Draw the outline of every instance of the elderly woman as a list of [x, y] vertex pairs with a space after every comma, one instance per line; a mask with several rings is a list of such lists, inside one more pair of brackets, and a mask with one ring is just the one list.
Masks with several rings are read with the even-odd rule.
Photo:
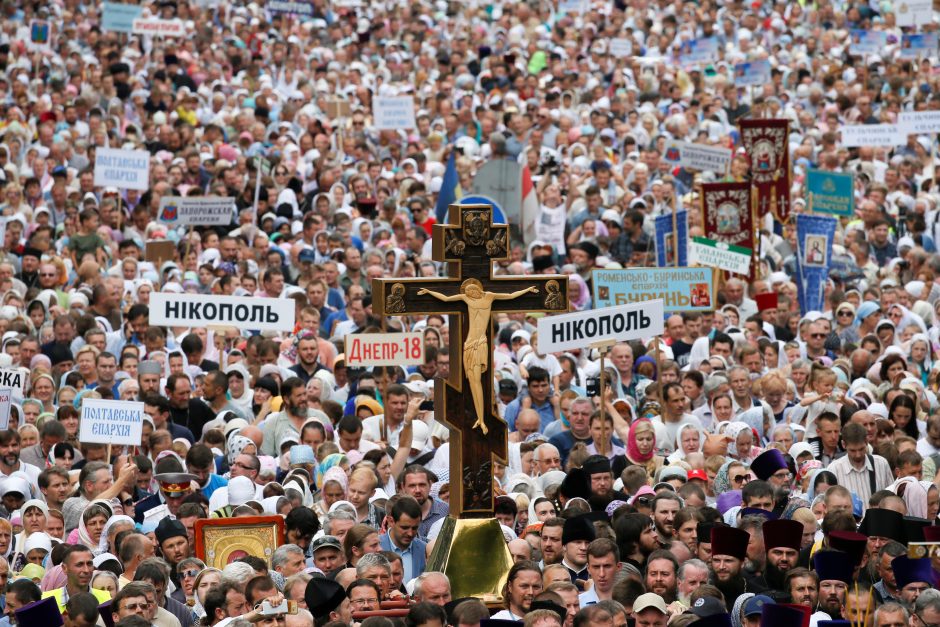
[[25, 502], [20, 509], [23, 531], [16, 536], [11, 564], [13, 570], [18, 572], [27, 562], [27, 543], [31, 535], [44, 532], [48, 515], [48, 508], [45, 502], [36, 499], [32, 499]]

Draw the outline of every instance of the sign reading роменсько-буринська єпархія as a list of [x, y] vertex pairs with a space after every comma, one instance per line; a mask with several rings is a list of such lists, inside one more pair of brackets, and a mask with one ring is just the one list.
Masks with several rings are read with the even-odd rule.
[[151, 295], [149, 323], [156, 326], [186, 327], [228, 326], [251, 331], [293, 331], [295, 320], [295, 302], [290, 299], [250, 297], [243, 297], [155, 292]]
[[142, 428], [145, 413], [143, 403], [139, 402], [106, 400], [86, 398], [82, 400], [79, 435], [79, 442], [84, 443], [94, 443], [138, 446], [141, 444]]

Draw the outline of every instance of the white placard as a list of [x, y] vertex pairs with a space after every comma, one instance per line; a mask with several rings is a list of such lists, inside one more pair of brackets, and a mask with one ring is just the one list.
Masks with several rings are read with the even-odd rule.
[[769, 83], [771, 79], [771, 66], [769, 60], [759, 60], [738, 64], [734, 66], [734, 83], [736, 87], [743, 87], [763, 85]]
[[906, 143], [906, 137], [898, 124], [876, 124], [874, 125], [845, 125], [840, 127], [841, 137], [841, 145], [845, 147], [895, 147]]
[[346, 334], [345, 339], [345, 350], [346, 366], [351, 367], [388, 366], [404, 366], [423, 365], [425, 357], [423, 333], [419, 332]]
[[54, 27], [51, 21], [45, 20], [31, 20], [29, 24], [29, 33], [28, 48], [33, 51], [46, 52], [52, 50], [52, 42], [54, 34]]
[[414, 101], [413, 96], [385, 96], [375, 98], [373, 103], [374, 127], [380, 130], [387, 130], [412, 129], [416, 127]]
[[551, 315], [540, 318], [537, 325], [539, 350], [544, 354], [553, 353], [578, 348], [584, 348], [604, 341], [627, 341], [635, 339], [646, 339], [662, 334], [664, 329], [664, 307], [663, 300], [659, 299], [635, 303], [558, 315]]
[[155, 292], [151, 293], [149, 323], [156, 326], [186, 327], [230, 326], [243, 330], [276, 331], [293, 332], [295, 321], [295, 303], [292, 299], [243, 297]]
[[167, 196], [161, 198], [158, 219], [160, 223], [172, 226], [205, 225], [217, 225], [226, 226], [231, 224], [235, 215], [234, 211], [235, 199], [231, 197], [171, 197]]
[[664, 152], [664, 160], [672, 164], [691, 169], [706, 171], [724, 172], [731, 163], [732, 151], [726, 148], [715, 146], [708, 146], [700, 144], [667, 139]]
[[135, 35], [152, 36], [175, 37], [182, 37], [186, 35], [187, 31], [185, 23], [181, 20], [167, 20], [155, 18], [138, 18], [133, 21], [132, 26], [132, 33]]
[[915, 135], [940, 133], [940, 111], [919, 111], [915, 112], [901, 112], [898, 117], [898, 125], [901, 129], [904, 135], [917, 134]]
[[566, 251], [566, 241], [564, 235], [567, 218], [565, 205], [554, 208], [550, 208], [545, 206], [540, 207], [536, 221], [535, 228], [536, 238], [544, 242], [553, 246], [558, 254], [564, 255]]
[[141, 445], [142, 429], [145, 412], [143, 402], [119, 401], [87, 398], [82, 400], [79, 436], [79, 442], [137, 446]]
[[895, 3], [894, 10], [896, 25], [900, 27], [915, 27], [930, 24], [932, 21], [932, 0], [901, 0]]
[[8, 388], [0, 388], [0, 430], [5, 430], [9, 428], [9, 423], [11, 406], [13, 395], [13, 389], [6, 387]]
[[14, 398], [21, 398], [25, 397], [26, 389], [29, 382], [28, 371], [24, 369], [10, 368], [0, 370], [0, 389], [8, 388], [12, 388], [14, 393]]
[[631, 40], [626, 38], [615, 38], [610, 40], [610, 55], [614, 57], [625, 57], [633, 55], [633, 44]]
[[147, 190], [149, 186], [149, 176], [150, 154], [147, 150], [127, 150], [98, 147], [96, 151], [94, 171], [94, 185], [98, 187], [112, 186], [123, 189]]

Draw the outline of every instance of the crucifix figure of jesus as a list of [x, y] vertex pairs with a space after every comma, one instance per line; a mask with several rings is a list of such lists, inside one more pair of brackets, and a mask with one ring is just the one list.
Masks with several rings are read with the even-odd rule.
[[496, 373], [494, 366], [494, 316], [498, 314], [520, 321], [530, 312], [567, 312], [567, 277], [552, 275], [500, 275], [493, 262], [508, 261], [510, 250], [509, 225], [492, 223], [492, 207], [488, 205], [451, 205], [449, 212], [452, 224], [435, 224], [432, 239], [432, 256], [435, 261], [446, 264], [447, 277], [373, 279], [373, 313], [377, 316], [424, 316], [440, 313], [448, 317], [450, 354], [463, 356], [459, 361], [453, 360], [448, 379], [435, 378], [434, 419], [447, 425], [450, 431], [450, 514], [456, 518], [492, 518], [494, 505], [493, 470], [495, 461], [507, 462], [508, 430], [498, 411], [494, 393]]
[[444, 302], [462, 301], [467, 305], [469, 318], [469, 328], [466, 342], [463, 349], [463, 365], [471, 391], [477, 419], [472, 428], [480, 428], [485, 436], [488, 432], [488, 428], [484, 421], [484, 396], [482, 378], [488, 368], [490, 348], [487, 333], [490, 322], [493, 300], [513, 300], [529, 292], [538, 294], [538, 288], [533, 286], [510, 293], [485, 292], [480, 281], [472, 278], [464, 281], [459, 294], [450, 296], [425, 288], [418, 290], [417, 295], [428, 294]]

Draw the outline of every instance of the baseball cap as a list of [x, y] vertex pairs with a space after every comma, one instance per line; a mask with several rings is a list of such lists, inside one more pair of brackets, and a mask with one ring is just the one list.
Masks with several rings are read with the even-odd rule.
[[693, 603], [689, 610], [692, 613], [701, 618], [726, 612], [724, 605], [717, 598], [711, 597], [701, 597]]
[[322, 548], [333, 548], [342, 551], [342, 546], [337, 537], [330, 535], [324, 535], [314, 540], [311, 547], [311, 554]]
[[767, 595], [756, 595], [748, 600], [744, 605], [744, 609], [743, 613], [745, 617], [755, 615], [761, 615], [764, 605], [771, 604], [775, 604], [775, 601]]
[[702, 469], [697, 469], [693, 470], [688, 470], [688, 480], [696, 479], [704, 481], [708, 481], [708, 477], [706, 471]]
[[645, 593], [637, 597], [633, 605], [633, 609], [634, 613], [638, 613], [650, 608], [653, 608], [664, 614], [667, 614], [667, 607], [665, 602], [660, 595], [653, 593]]

